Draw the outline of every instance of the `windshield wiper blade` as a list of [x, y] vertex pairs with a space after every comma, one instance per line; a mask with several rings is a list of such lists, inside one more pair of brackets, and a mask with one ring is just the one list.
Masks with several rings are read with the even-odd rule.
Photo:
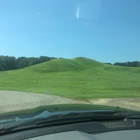
[[78, 111], [66, 112], [60, 115], [52, 116], [48, 117], [50, 118], [40, 120], [36, 122], [36, 125], [40, 126], [43, 125], [50, 125], [55, 124], [70, 123], [74, 122], [89, 121], [95, 121], [100, 120], [98, 121], [105, 120], [122, 120], [126, 118], [123, 116], [115, 116], [114, 114], [118, 113], [118, 111], [111, 110], [107, 111], [103, 111], [105, 110], [101, 111]]
[[123, 116], [127, 118], [128, 119], [133, 119], [131, 118], [137, 119], [135, 118], [140, 119], [140, 112], [133, 111], [129, 112], [131, 111], [123, 111], [121, 112], [115, 113], [114, 116]]
[[0, 118], [0, 124], [9, 123], [16, 122], [25, 121], [38, 119], [43, 118], [54, 118], [65, 117], [69, 117], [74, 116], [72, 117], [80, 116], [78, 117], [82, 116], [86, 116], [87, 114], [87, 116], [91, 115], [91, 116], [95, 115], [93, 116], [98, 115], [113, 115], [114, 113], [118, 113], [118, 111], [112, 110], [90, 110], [78, 111], [80, 110], [74, 111], [62, 111], [50, 112], [46, 110], [42, 110], [44, 109], [41, 110], [37, 112], [32, 114], [20, 115], [9, 116], [3, 117]]
[[126, 117], [119, 115], [121, 116], [113, 115], [120, 112], [113, 110], [102, 110], [96, 111], [98, 110], [79, 111], [72, 111], [54, 112], [49, 112], [45, 110], [43, 111], [42, 111], [38, 114], [32, 117], [28, 118], [29, 117], [19, 118], [15, 120], [17, 121], [4, 123], [0, 125], [0, 133], [8, 132], [16, 130], [25, 129], [34, 127], [45, 126], [55, 125], [62, 124], [78, 122], [86, 121], [103, 120], [114, 120], [118, 119], [121, 120], [125, 118]]

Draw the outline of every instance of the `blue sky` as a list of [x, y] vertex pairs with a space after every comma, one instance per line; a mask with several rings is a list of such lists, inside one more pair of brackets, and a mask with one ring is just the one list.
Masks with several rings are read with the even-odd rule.
[[42, 55], [45, 56], [72, 58], [76, 57], [81, 56], [93, 59], [102, 62], [110, 62], [112, 63], [117, 62], [136, 61], [134, 60], [140, 61], [140, 0], [0, 0], [0, 55], [6, 55], [18, 57], [20, 56], [33, 57], [31, 56], [38, 57]]

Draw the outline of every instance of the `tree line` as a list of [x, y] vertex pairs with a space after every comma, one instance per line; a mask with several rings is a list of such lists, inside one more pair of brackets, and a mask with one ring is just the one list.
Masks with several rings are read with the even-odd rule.
[[107, 64], [120, 66], [133, 67], [140, 67], [140, 62], [138, 61], [134, 61], [132, 62], [117, 62], [113, 64], [109, 63], [105, 63]]
[[26, 57], [18, 57], [18, 58], [11, 56], [4, 56], [0, 55], [0, 71], [10, 70], [19, 69], [29, 66], [30, 66], [44, 62], [49, 61], [53, 59], [58, 59], [54, 57], [43, 56], [37, 57], [28, 57], [30, 58]]

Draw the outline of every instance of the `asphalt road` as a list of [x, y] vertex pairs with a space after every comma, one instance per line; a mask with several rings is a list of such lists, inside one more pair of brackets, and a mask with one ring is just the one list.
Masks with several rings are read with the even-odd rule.
[[12, 111], [28, 109], [37, 107], [42, 105], [59, 104], [75, 104], [79, 103], [83, 104], [95, 104], [104, 105], [115, 106], [119, 106], [125, 108], [133, 109], [138, 110], [140, 111], [140, 98], [115, 98], [95, 99], [88, 99], [87, 102], [85, 101], [74, 100], [62, 97], [55, 96], [53, 95], [45, 94], [29, 93], [25, 92], [9, 91], [2, 91], [1, 89], [0, 94], [0, 113], [10, 112]]

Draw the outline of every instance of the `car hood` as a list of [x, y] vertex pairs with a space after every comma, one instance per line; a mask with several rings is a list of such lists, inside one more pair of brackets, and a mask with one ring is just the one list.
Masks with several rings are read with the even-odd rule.
[[121, 108], [118, 106], [114, 107], [110, 106], [99, 105], [83, 104], [59, 104], [57, 105], [58, 104], [54, 105], [41, 106], [34, 108], [25, 110], [21, 110], [12, 112], [4, 113], [5, 114], [0, 114], [0, 120], [1, 118], [12, 117], [10, 118], [17, 116], [23, 117], [28, 115], [29, 116], [34, 116], [40, 112], [43, 112], [41, 111], [45, 110], [49, 112], [57, 113], [58, 112], [73, 111], [89, 111], [87, 110], [102, 111], [100, 110], [104, 111], [108, 110], [112, 111], [110, 110], [117, 111], [125, 111], [129, 112], [134, 110], [124, 109], [126, 108]]

